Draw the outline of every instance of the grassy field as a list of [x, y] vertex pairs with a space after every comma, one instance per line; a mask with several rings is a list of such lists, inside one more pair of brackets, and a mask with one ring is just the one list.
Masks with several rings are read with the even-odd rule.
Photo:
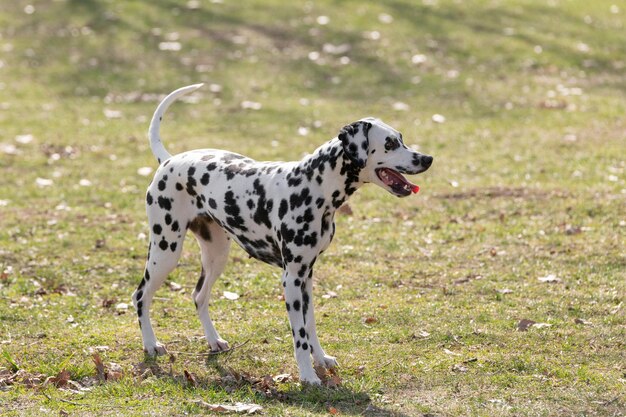
[[[517, 416], [626, 416], [626, 23], [626, 5], [616, 1], [412, 1], [406, 0], [285, 2], [276, 0], [228, 1], [15, 0], [2, 2], [0, 21], [0, 416], [72, 415], [85, 416], [212, 414], [204, 404], [259, 404], [264, 415]], [[214, 288], [211, 314], [221, 335], [239, 348], [225, 355], [205, 357], [207, 350], [190, 295], [200, 270], [198, 247], [190, 236], [178, 268], [158, 293], [152, 312], [155, 331], [173, 355], [145, 362], [135, 312], [124, 307], [141, 278], [147, 246], [144, 192], [152, 177], [138, 174], [143, 167], [157, 168], [146, 138], [149, 119], [163, 94], [196, 81], [208, 84], [185, 103], [176, 103], [163, 124], [162, 137], [172, 153], [203, 147], [226, 148], [262, 160], [295, 160], [336, 135], [341, 127], [364, 116], [376, 116], [402, 131], [406, 142], [435, 157], [432, 169], [412, 180], [421, 186], [419, 195], [400, 200], [373, 186], [364, 187], [349, 202], [350, 209], [338, 215], [335, 241], [316, 265], [314, 300], [321, 343], [342, 365], [326, 388], [300, 386], [278, 270], [251, 259], [234, 247], [228, 267]], [[224, 290], [241, 295], [236, 301], [223, 297]], [[524, 320], [537, 322], [523, 331]]]

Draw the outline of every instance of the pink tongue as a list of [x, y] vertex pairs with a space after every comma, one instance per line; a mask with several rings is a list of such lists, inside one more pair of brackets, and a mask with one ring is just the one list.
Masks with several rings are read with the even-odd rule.
[[418, 193], [420, 189], [421, 188], [417, 185], [413, 185], [412, 190], [413, 193]]

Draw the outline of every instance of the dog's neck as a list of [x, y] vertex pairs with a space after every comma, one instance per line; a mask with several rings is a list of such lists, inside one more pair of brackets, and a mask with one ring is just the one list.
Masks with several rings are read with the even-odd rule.
[[343, 146], [340, 140], [335, 138], [316, 149], [313, 154], [307, 156], [298, 164], [298, 168], [304, 173], [311, 182], [321, 186], [323, 195], [326, 202], [333, 211], [340, 207], [364, 182], [361, 178], [362, 169], [356, 165], [353, 161], [345, 157]]

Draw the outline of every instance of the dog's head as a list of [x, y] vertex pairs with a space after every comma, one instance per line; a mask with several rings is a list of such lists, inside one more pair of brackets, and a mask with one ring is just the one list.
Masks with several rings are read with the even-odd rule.
[[414, 175], [425, 171], [432, 165], [433, 157], [428, 155], [422, 154], [410, 149], [403, 143], [402, 134], [388, 125], [375, 118], [365, 118], [342, 128], [338, 136], [342, 143], [345, 156], [361, 169], [360, 178], [365, 182], [371, 182], [385, 189], [394, 195], [400, 197], [404, 197], [418, 191], [418, 187], [407, 180], [402, 174]]

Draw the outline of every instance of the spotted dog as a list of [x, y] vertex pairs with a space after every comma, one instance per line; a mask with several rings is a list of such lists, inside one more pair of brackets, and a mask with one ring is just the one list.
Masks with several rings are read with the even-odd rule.
[[434, 158], [407, 149], [399, 132], [377, 119], [365, 118], [342, 128], [337, 137], [324, 144], [298, 162], [258, 162], [233, 152], [211, 149], [193, 150], [172, 156], [167, 152], [160, 139], [159, 128], [164, 112], [176, 99], [199, 88], [202, 83], [178, 89], [167, 96], [156, 109], [149, 128], [150, 146], [160, 165], [147, 192], [146, 200], [150, 231], [150, 245], [144, 276], [132, 297], [137, 312], [145, 350], [148, 355], [166, 354], [166, 348], [156, 340], [149, 316], [154, 294], [177, 264], [187, 229], [191, 230], [200, 245], [202, 270], [192, 295], [210, 350], [215, 351], [228, 350], [228, 343], [220, 337], [211, 320], [208, 309], [211, 288], [223, 270], [227, 260], [231, 239], [238, 243], [250, 256], [281, 268], [286, 306], [294, 340], [295, 354], [302, 382], [320, 384], [311, 362], [329, 368], [337, 366], [336, 358], [326, 354], [320, 344], [316, 331], [312, 299], [313, 268], [318, 256], [329, 246], [335, 231], [334, 216], [337, 209], [363, 184], [372, 183], [401, 198], [419, 190], [401, 174], [418, 174], [428, 169]]

